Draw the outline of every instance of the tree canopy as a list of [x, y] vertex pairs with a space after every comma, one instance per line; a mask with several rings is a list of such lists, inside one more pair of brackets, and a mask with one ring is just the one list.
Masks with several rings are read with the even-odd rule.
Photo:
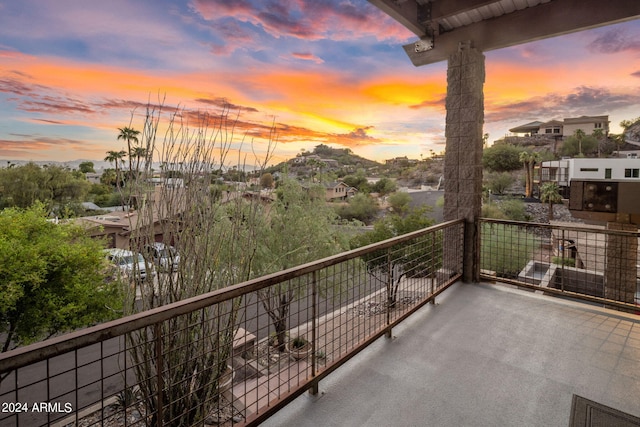
[[26, 208], [38, 201], [42, 202], [48, 210], [56, 210], [58, 214], [67, 205], [83, 201], [89, 191], [90, 185], [82, 173], [75, 173], [63, 167], [50, 165], [43, 167], [39, 166], [34, 163], [28, 163], [22, 166], [0, 169], [0, 207], [13, 207]]
[[[404, 276], [418, 276], [433, 273], [432, 269], [441, 267], [439, 263], [435, 263], [427, 261], [436, 254], [430, 252], [434, 246], [436, 251], [440, 251], [442, 247], [441, 242], [435, 235], [426, 235], [419, 239], [421, 243], [415, 242], [407, 242], [403, 244], [396, 245], [393, 250], [387, 254], [386, 250], [376, 251], [364, 256], [363, 260], [372, 279], [377, 280], [385, 284], [387, 295], [387, 300], [389, 307], [394, 306], [397, 300], [399, 283]], [[424, 207], [410, 209], [405, 215], [393, 214], [380, 219], [374, 223], [373, 230], [358, 235], [351, 240], [351, 246], [355, 248], [364, 246], [432, 226], [434, 221], [428, 217], [429, 207]], [[389, 269], [388, 259], [392, 263]]]
[[494, 144], [494, 145], [483, 150], [483, 167], [491, 171], [500, 172], [504, 172], [521, 169], [520, 156], [521, 149], [510, 144]]
[[93, 162], [89, 161], [84, 161], [86, 162], [81, 162], [79, 165], [79, 170], [83, 173], [95, 173], [94, 164]]
[[89, 238], [81, 227], [69, 224], [57, 224], [47, 221], [45, 216], [46, 210], [42, 204], [36, 204], [28, 209], [8, 208], [0, 212], [0, 333], [3, 352], [20, 345], [28, 344], [58, 333], [90, 325], [115, 317], [115, 309], [121, 309], [120, 285], [117, 281], [108, 282], [109, 273], [102, 249], [105, 242]]
[[404, 192], [397, 192], [390, 194], [388, 198], [388, 202], [390, 206], [393, 210], [393, 212], [397, 213], [401, 215], [407, 213], [410, 207], [411, 197], [408, 193]]
[[395, 192], [397, 190], [397, 186], [396, 181], [385, 177], [378, 180], [371, 188], [373, 192], [377, 192], [382, 196]]
[[[313, 188], [306, 190], [295, 180], [285, 179], [278, 188], [278, 199], [271, 208], [267, 226], [260, 229], [261, 237], [257, 243], [257, 254], [254, 264], [254, 272], [256, 276], [276, 272], [341, 252], [349, 248], [349, 243], [344, 230], [335, 227], [338, 219], [335, 213], [325, 202], [323, 197], [313, 196], [324, 193], [323, 187], [317, 186], [317, 192]], [[287, 326], [287, 314], [291, 303], [306, 289], [302, 286], [297, 286], [295, 280], [288, 283], [262, 289], [258, 293], [259, 299], [274, 325], [279, 349], [284, 350]], [[321, 286], [331, 286], [330, 280], [321, 280]]]
[[336, 211], [341, 218], [347, 220], [357, 220], [368, 224], [373, 218], [375, 218], [379, 211], [379, 207], [376, 200], [367, 194], [358, 193], [354, 197], [350, 198], [348, 204], [337, 206]]

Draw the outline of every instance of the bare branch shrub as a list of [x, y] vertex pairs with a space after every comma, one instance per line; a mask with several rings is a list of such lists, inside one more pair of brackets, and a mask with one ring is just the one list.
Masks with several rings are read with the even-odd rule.
[[[232, 118], [227, 107], [218, 115], [177, 110], [170, 111], [167, 121], [162, 120], [163, 109], [162, 105], [148, 107], [140, 142], [147, 154], [142, 170], [128, 183], [130, 195], [131, 246], [133, 251], [143, 254], [148, 272], [155, 267], [156, 273], [137, 283], [136, 296], [127, 303], [127, 313], [133, 313], [158, 307], [216, 290], [250, 278], [256, 251], [258, 235], [265, 219], [264, 206], [245, 198], [239, 186], [223, 191], [219, 190], [218, 179], [227, 166], [226, 162], [236, 152], [241, 153], [243, 137], [238, 144], [235, 132], [238, 117]], [[175, 317], [152, 328], [138, 331], [127, 336], [127, 344], [140, 395], [139, 403], [150, 424], [154, 425], [160, 420], [166, 425], [183, 426], [201, 422], [218, 402], [220, 389], [231, 357], [233, 341], [237, 328], [241, 297], [225, 303]], [[161, 242], [176, 249], [169, 255], [171, 268], [163, 270], [154, 265], [147, 248], [154, 242]], [[264, 167], [275, 146], [275, 134], [273, 129], [264, 159], [257, 159], [259, 170]], [[159, 177], [152, 179], [157, 165], [161, 167]], [[238, 154], [237, 163], [243, 165], [245, 160]]]

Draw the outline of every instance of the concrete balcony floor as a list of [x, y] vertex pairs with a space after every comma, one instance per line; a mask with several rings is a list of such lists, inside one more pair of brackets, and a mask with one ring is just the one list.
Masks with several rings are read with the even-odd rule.
[[436, 306], [429, 305], [394, 330], [393, 339], [382, 338], [320, 383], [320, 393], [315, 396], [304, 394], [263, 424], [269, 426], [568, 426], [570, 421], [572, 400], [574, 393], [640, 418], [640, 316], [629, 315], [579, 302], [569, 301], [497, 285], [457, 283], [439, 297]]

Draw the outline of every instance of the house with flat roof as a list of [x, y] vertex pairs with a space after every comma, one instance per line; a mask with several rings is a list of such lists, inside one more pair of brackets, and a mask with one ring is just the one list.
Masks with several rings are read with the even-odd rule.
[[636, 157], [631, 157], [627, 158], [609, 158], [605, 159], [597, 158], [582, 158], [566, 159], [554, 161], [546, 161], [537, 166], [533, 182], [539, 186], [546, 182], [556, 182], [560, 188], [561, 195], [566, 198], [569, 196], [569, 189], [571, 180], [597, 180], [626, 181], [640, 181], [640, 159]]

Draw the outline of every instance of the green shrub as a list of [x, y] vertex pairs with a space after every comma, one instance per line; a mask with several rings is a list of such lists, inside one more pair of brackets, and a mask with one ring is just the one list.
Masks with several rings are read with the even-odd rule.
[[482, 207], [482, 216], [486, 218], [500, 219], [518, 221], [528, 221], [532, 218], [526, 213], [525, 205], [521, 200], [515, 199], [506, 199], [498, 201], [489, 201], [484, 203]]
[[515, 182], [515, 178], [510, 174], [506, 172], [498, 173], [493, 172], [488, 174], [486, 178], [487, 186], [492, 193], [500, 195], [505, 193], [504, 192]]
[[373, 198], [366, 194], [357, 194], [350, 199], [348, 204], [337, 206], [336, 211], [337, 215], [346, 220], [357, 220], [367, 224], [376, 217], [379, 211], [378, 203]]
[[502, 224], [483, 224], [481, 230], [481, 240], [480, 269], [494, 271], [498, 277], [516, 278], [520, 272], [532, 258], [533, 253], [539, 244], [539, 239], [534, 235], [521, 227]]
[[558, 256], [554, 256], [552, 259], [552, 263], [560, 265], [570, 266], [571, 267], [575, 267], [576, 263], [576, 259], [574, 258], [563, 258]]
[[508, 219], [516, 221], [526, 221], [530, 220], [530, 218], [526, 211], [523, 201], [515, 199], [507, 199], [500, 202], [500, 207], [503, 212]]

